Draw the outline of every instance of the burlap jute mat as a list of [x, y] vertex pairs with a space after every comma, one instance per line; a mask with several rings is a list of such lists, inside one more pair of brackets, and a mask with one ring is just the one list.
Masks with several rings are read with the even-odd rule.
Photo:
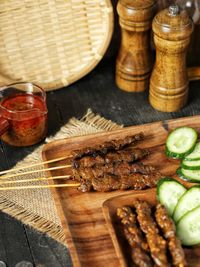
[[[14, 217], [24, 223], [42, 232], [49, 234], [53, 238], [60, 242], [64, 243], [64, 236], [59, 218], [49, 189], [26, 189], [24, 190], [0, 191], [0, 209], [4, 212]], [[94, 114], [90, 109], [81, 120], [74, 118], [70, 119], [68, 123], [64, 125], [56, 135], [46, 139], [46, 143], [51, 141], [74, 136], [86, 135], [88, 134], [118, 129], [122, 127], [111, 121]], [[16, 168], [32, 164], [41, 162], [41, 153], [43, 145], [41, 145], [23, 160], [13, 167]], [[39, 167], [33, 167], [25, 170], [27, 171], [35, 171], [35, 173], [23, 175], [18, 171], [14, 172], [18, 176], [14, 179], [20, 180], [45, 177], [44, 171], [38, 172]], [[46, 184], [46, 181], [39, 181], [37, 182], [28, 182], [22, 184], [27, 185]], [[17, 184], [13, 185], [22, 185], [21, 183]], [[39, 170], [43, 170], [41, 166]]]

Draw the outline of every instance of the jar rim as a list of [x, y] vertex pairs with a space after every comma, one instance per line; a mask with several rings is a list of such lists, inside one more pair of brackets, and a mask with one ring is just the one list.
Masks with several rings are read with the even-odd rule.
[[[40, 89], [39, 90], [41, 94], [40, 98], [44, 101], [46, 108], [46, 94], [43, 88], [36, 84], [31, 82], [16, 82], [18, 83], [13, 83], [3, 86], [0, 87], [0, 93], [1, 91], [1, 90], [5, 90], [10, 87], [13, 87], [19, 85], [30, 85], [38, 89]], [[11, 110], [1, 105], [1, 101], [0, 104], [0, 109], [8, 113], [9, 114], [13, 114], [11, 115], [18, 114], [22, 114], [20, 115], [27, 113], [25, 114], [32, 112], [39, 112], [44, 115], [48, 113], [47, 108], [43, 111], [40, 110], [42, 109], [37, 108], [33, 108], [29, 110], [25, 110], [17, 111]], [[23, 93], [26, 94], [27, 94], [27, 92]], [[29, 91], [29, 95], [31, 94]], [[32, 95], [34, 95], [33, 93]]]

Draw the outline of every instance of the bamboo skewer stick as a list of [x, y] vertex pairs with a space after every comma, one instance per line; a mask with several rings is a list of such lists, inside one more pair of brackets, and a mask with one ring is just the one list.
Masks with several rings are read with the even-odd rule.
[[24, 186], [8, 187], [0, 187], [0, 191], [14, 190], [31, 189], [37, 189], [54, 188], [59, 188], [72, 187], [76, 187], [80, 186], [80, 183], [76, 183], [68, 184], [64, 183], [66, 184], [62, 184], [48, 185], [36, 185]]
[[24, 175], [31, 174], [39, 172], [43, 172], [47, 171], [51, 170], [49, 171], [61, 169], [67, 168], [71, 165], [65, 165], [63, 166], [59, 166], [48, 168], [43, 169], [35, 170], [24, 172], [18, 173], [16, 174], [6, 175], [2, 177], [0, 177], [0, 180], [8, 179], [17, 177], [18, 176]]
[[68, 175], [65, 175], [61, 176], [47, 177], [35, 178], [27, 179], [19, 180], [5, 181], [1, 182], [0, 180], [0, 186], [6, 184], [22, 183], [29, 182], [45, 181], [53, 180], [64, 179], [70, 178], [72, 176]]
[[62, 157], [46, 161], [38, 163], [31, 164], [26, 166], [16, 168], [3, 171], [0, 172], [0, 175], [6, 174], [12, 172], [14, 172], [29, 168], [34, 167], [40, 166], [46, 164], [55, 162], [70, 158], [72, 156], [64, 156], [66, 157]]

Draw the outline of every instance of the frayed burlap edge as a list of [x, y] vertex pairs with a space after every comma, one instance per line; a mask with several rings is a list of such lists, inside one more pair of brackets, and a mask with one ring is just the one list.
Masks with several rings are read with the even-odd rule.
[[27, 225], [39, 231], [47, 234], [59, 242], [65, 244], [65, 238], [62, 227], [61, 226], [47, 220], [38, 215], [33, 213], [14, 203], [5, 198], [0, 197], [0, 210], [4, 212], [18, 220]]
[[[30, 226], [39, 231], [47, 234], [56, 240], [66, 245], [65, 238], [61, 224], [57, 224], [42, 217], [36, 214], [5, 198], [0, 196], [0, 210], [15, 218], [19, 220], [26, 225]], [[83, 135], [91, 133], [106, 131], [116, 130], [123, 127], [121, 124], [121, 126], [94, 113], [89, 109], [85, 115], [79, 120], [75, 118], [71, 118], [67, 124], [63, 126], [57, 134], [46, 139], [45, 143], [69, 137]], [[41, 157], [41, 152], [44, 145], [41, 145], [21, 162], [17, 164], [12, 168], [22, 167], [27, 164], [36, 163]], [[80, 129], [82, 123], [88, 125], [87, 132], [81, 132]]]

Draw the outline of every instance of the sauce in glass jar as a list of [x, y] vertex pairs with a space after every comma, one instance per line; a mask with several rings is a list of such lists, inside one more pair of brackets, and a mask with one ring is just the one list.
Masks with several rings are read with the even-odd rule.
[[27, 146], [35, 144], [42, 140], [46, 136], [47, 128], [47, 112], [45, 92], [40, 88], [35, 85], [28, 83], [23, 83], [22, 89], [19, 85], [21, 84], [12, 85], [7, 87], [0, 88], [0, 93], [10, 89], [10, 93], [5, 93], [1, 100], [0, 105], [0, 118], [1, 124], [7, 126], [1, 135], [1, 139], [8, 144], [16, 146]]

